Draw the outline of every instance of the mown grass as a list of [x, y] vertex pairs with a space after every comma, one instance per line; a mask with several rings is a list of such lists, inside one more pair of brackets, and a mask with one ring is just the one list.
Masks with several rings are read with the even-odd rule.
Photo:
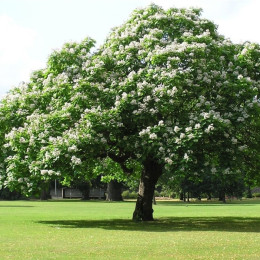
[[241, 259], [260, 260], [260, 200], [255, 200], [223, 204], [217, 202], [211, 203], [204, 202], [200, 203], [160, 202], [154, 206], [156, 222], [136, 223], [131, 221], [131, 217], [134, 207], [134, 202], [126, 202], [114, 203], [98, 201], [83, 202], [79, 201], [0, 201], [0, 259], [143, 259]]

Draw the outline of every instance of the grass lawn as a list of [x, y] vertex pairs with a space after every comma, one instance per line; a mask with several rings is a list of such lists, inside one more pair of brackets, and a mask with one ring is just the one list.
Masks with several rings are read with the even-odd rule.
[[134, 207], [134, 202], [121, 202], [115, 203], [100, 201], [83, 202], [79, 201], [0, 201], [0, 259], [71, 259], [186, 259], [224, 259], [237, 259], [260, 260], [260, 200], [250, 200], [223, 204], [216, 202], [209, 203], [205, 202], [198, 203], [164, 202], [159, 202], [154, 207], [154, 215], [157, 221], [145, 223], [133, 223], [131, 218]]

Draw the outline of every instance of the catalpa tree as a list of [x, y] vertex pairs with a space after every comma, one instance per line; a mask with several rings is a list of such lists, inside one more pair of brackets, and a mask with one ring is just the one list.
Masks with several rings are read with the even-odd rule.
[[[172, 8], [166, 11], [154, 4], [144, 9], [135, 10], [128, 21], [120, 27], [114, 29], [97, 52], [91, 54], [90, 49], [94, 43], [90, 38], [79, 44], [68, 44], [60, 51], [56, 51], [51, 55], [46, 69], [34, 74], [20, 100], [19, 110], [22, 118], [19, 123], [8, 130], [2, 142], [4, 152], [1, 177], [1, 184], [15, 188], [21, 187], [24, 192], [32, 192], [40, 182], [46, 182], [54, 178], [69, 179], [82, 175], [88, 177], [101, 173], [123, 180], [140, 177], [139, 193], [132, 219], [146, 221], [153, 220], [152, 200], [156, 183], [162, 175], [167, 176], [169, 182], [186, 175], [195, 176], [214, 175], [232, 178], [247, 170], [253, 178], [258, 174], [259, 164], [259, 86], [260, 50], [259, 45], [250, 43], [236, 44], [218, 34], [216, 25], [209, 21], [200, 17], [200, 9], [180, 9]], [[3, 123], [7, 120], [4, 115], [9, 103], [8, 99], [1, 104], [1, 110]], [[31, 97], [36, 91], [35, 100]]]

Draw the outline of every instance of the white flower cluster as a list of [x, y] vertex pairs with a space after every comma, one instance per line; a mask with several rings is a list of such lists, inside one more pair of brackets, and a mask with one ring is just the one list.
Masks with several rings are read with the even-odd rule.
[[68, 148], [68, 152], [77, 152], [78, 150], [77, 146], [74, 144]]
[[208, 133], [209, 133], [214, 130], [214, 128], [213, 124], [210, 124], [207, 128], [206, 130], [205, 128], [205, 132]]
[[81, 159], [76, 157], [77, 156], [72, 156], [71, 159], [72, 164], [74, 165], [78, 165], [82, 164], [82, 163]]
[[40, 174], [46, 176], [46, 175], [51, 176], [55, 175], [53, 176], [59, 176], [62, 174], [58, 171], [59, 172], [56, 172], [52, 170], [48, 170], [44, 169], [45, 170], [40, 170]]
[[165, 162], [170, 165], [174, 164], [173, 163], [173, 161], [169, 158], [165, 158]]

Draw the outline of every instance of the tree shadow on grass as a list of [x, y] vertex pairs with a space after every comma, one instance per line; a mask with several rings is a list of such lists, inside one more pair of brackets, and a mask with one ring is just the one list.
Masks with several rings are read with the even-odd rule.
[[94, 220], [67, 220], [45, 221], [40, 221], [37, 223], [45, 224], [49, 225], [55, 228], [84, 228], [88, 229], [93, 228], [98, 228], [108, 230], [142, 231], [147, 232], [166, 232], [189, 231], [215, 231], [238, 232], [260, 232], [260, 218], [251, 218], [229, 217], [180, 217], [172, 217], [170, 218], [160, 218], [159, 220], [148, 222], [133, 222], [132, 220], [120, 219]]

